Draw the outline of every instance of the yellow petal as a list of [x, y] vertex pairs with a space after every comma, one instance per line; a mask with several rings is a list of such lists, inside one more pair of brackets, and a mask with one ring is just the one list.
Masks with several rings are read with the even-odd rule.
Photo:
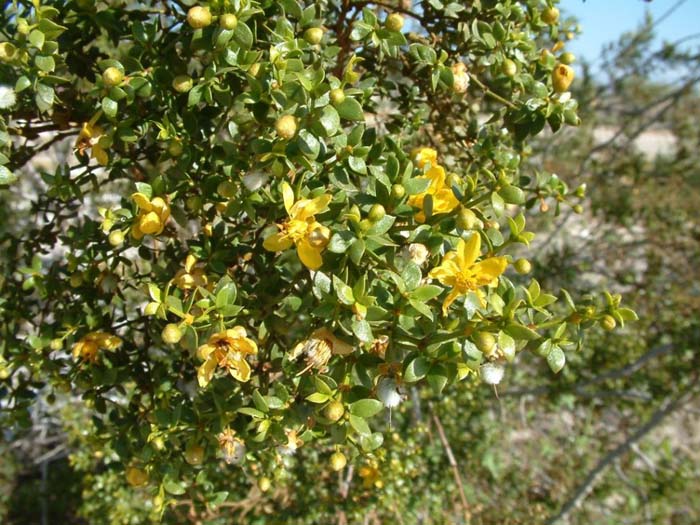
[[140, 230], [139, 225], [139, 221], [136, 221], [132, 226], [131, 230], [131, 234], [134, 239], [138, 240], [144, 237], [144, 233]]
[[238, 325], [226, 330], [226, 335], [229, 337], [237, 339], [238, 338], [243, 338], [247, 337], [246, 329], [242, 326]]
[[433, 197], [433, 214], [447, 213], [451, 211], [459, 205], [459, 202], [454, 195], [453, 189], [445, 188], [436, 192]]
[[198, 369], [197, 376], [199, 387], [206, 387], [213, 377], [214, 372], [216, 368], [217, 363], [215, 359], [209, 357]]
[[302, 263], [308, 268], [312, 270], [317, 270], [322, 266], [323, 262], [320, 250], [312, 246], [305, 239], [297, 244], [297, 253]]
[[480, 255], [481, 239], [479, 233], [473, 233], [469, 240], [466, 242], [462, 239], [458, 242], [457, 251], [457, 262], [461, 270], [471, 267], [479, 256]]
[[96, 159], [98, 163], [102, 166], [106, 166], [108, 164], [109, 158], [108, 154], [102, 147], [98, 145], [94, 145], [92, 148], [92, 157]]
[[156, 234], [161, 231], [163, 226], [161, 222], [160, 218], [156, 212], [152, 211], [141, 216], [139, 222], [139, 229], [145, 234]]
[[496, 279], [504, 272], [507, 266], [507, 259], [504, 257], [491, 257], [480, 262], [474, 265], [472, 268], [473, 273], [476, 274], [480, 284], [487, 284]]
[[250, 378], [251, 370], [249, 365], [243, 357], [229, 361], [230, 365], [229, 370], [230, 374], [236, 379], [242, 382], [247, 382]]
[[285, 234], [281, 232], [279, 232], [270, 236], [265, 239], [263, 245], [266, 250], [275, 252], [287, 250], [293, 245], [293, 241]]
[[461, 272], [455, 261], [449, 259], [444, 261], [441, 265], [434, 268], [429, 272], [429, 278], [438, 279], [441, 283], [449, 286], [453, 285], [455, 277]]
[[299, 201], [293, 206], [291, 215], [292, 217], [300, 220], [304, 220], [315, 215], [325, 210], [333, 196], [330, 195], [322, 195], [313, 199], [306, 199]]
[[148, 211], [152, 211], [153, 207], [150, 201], [146, 195], [138, 192], [133, 194], [132, 194], [131, 198], [141, 210]]
[[289, 215], [294, 204], [294, 193], [292, 189], [288, 183], [283, 182], [281, 186], [282, 190], [283, 200], [286, 211], [287, 211]]
[[445, 299], [442, 306], [442, 311], [443, 315], [447, 315], [447, 312], [450, 305], [460, 296], [460, 292], [455, 288], [453, 288]]
[[198, 347], [197, 352], [198, 359], [205, 360], [209, 359], [209, 356], [214, 352], [215, 348], [215, 347], [209, 344], [205, 344]]

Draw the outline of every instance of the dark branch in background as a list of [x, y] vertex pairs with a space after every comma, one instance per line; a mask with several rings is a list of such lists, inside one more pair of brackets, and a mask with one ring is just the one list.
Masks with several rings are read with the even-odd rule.
[[693, 398], [695, 392], [693, 387], [697, 384], [697, 377], [690, 388], [671, 400], [665, 401], [646, 423], [640, 427], [623, 442], [603, 457], [576, 488], [561, 508], [559, 512], [545, 521], [546, 525], [553, 525], [567, 516], [576, 506], [580, 504], [594, 486], [602, 473], [609, 465], [631, 449], [634, 444], [645, 436], [665, 419], [669, 415]]

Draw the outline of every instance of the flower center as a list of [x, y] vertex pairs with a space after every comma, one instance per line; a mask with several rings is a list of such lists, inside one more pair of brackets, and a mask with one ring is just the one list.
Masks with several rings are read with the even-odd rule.
[[297, 219], [291, 219], [283, 224], [283, 230], [295, 243], [305, 238], [308, 234], [310, 225], [315, 221], [314, 217], [310, 217], [305, 220]]
[[473, 275], [470, 273], [462, 272], [455, 275], [455, 287], [462, 293], [471, 290], [476, 290], [478, 287], [475, 280]]

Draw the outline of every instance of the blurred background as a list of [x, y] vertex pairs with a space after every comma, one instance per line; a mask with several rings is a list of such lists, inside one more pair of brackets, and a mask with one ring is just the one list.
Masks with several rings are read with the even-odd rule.
[[[529, 218], [545, 250], [536, 250], [533, 276], [552, 291], [564, 287], [580, 298], [601, 285], [622, 294], [641, 320], [614, 332], [596, 332], [559, 376], [548, 373], [545, 363], [534, 360], [507, 377], [496, 392], [475, 383], [461, 383], [437, 404], [426, 393], [413, 393], [392, 418], [385, 461], [391, 468], [375, 473], [383, 489], [335, 501], [309, 468], [292, 473], [302, 489], [292, 498], [274, 492], [264, 500], [253, 490], [239, 516], [246, 523], [271, 523], [254, 516], [285, 515], [284, 523], [319, 523], [341, 503], [350, 518], [355, 505], [367, 523], [387, 523], [378, 516], [396, 515], [396, 523], [453, 523], [459, 501], [454, 484], [462, 484], [474, 524], [566, 523], [695, 525], [700, 522], [700, 410], [698, 376], [700, 365], [700, 75], [699, 0], [563, 0], [562, 17], [576, 18], [582, 31], [566, 45], [577, 57], [574, 95], [580, 102], [582, 126], [539, 138], [531, 153], [531, 169], [552, 171], [587, 196], [583, 210], [563, 209]], [[140, 524], [154, 521], [149, 493], [127, 489], [119, 471], [94, 469], [100, 453], [84, 442], [91, 426], [87, 415], [72, 400], [48, 392], [35, 408], [27, 436], [19, 440], [0, 437], [0, 522], [11, 524]], [[302, 450], [308, 465], [323, 461], [310, 450]], [[13, 220], [7, 207], [0, 207], [0, 224]], [[412, 426], [408, 412], [416, 413], [425, 424]], [[221, 523], [214, 514], [207, 523]]]

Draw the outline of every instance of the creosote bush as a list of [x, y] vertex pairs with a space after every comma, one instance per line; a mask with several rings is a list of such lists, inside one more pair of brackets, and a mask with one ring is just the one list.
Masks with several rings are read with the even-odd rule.
[[[527, 211], [578, 206], [582, 197], [554, 173], [520, 168], [531, 152], [527, 141], [544, 130], [580, 123], [570, 89], [574, 77], [563, 42], [573, 35], [552, 4], [540, 1], [416, 2], [221, 0], [193, 6], [183, 2], [37, 2], [6, 5], [0, 52], [0, 180], [6, 198], [31, 200], [31, 210], [2, 229], [0, 376], [8, 425], [26, 426], [36, 391], [45, 387], [81, 398], [90, 414], [86, 440], [108, 470], [112, 487], [118, 479], [149, 496], [152, 516], [177, 516], [178, 505], [189, 505], [193, 514], [242, 499], [250, 488], [275, 495], [293, 476], [298, 449], [316, 449], [322, 474], [353, 468], [363, 490], [382, 490], [387, 420], [411, 391], [448, 392], [459, 381], [490, 389], [523, 360], [545, 360], [553, 374], [564, 368], [567, 353], [582, 350], [585, 330], [599, 324], [609, 330], [637, 317], [609, 292], [578, 302], [563, 290], [547, 291], [529, 277], [530, 261], [510, 255], [536, 236], [525, 228]], [[42, 173], [34, 196], [20, 194], [27, 163], [63, 136], [72, 142], [73, 154]]]

